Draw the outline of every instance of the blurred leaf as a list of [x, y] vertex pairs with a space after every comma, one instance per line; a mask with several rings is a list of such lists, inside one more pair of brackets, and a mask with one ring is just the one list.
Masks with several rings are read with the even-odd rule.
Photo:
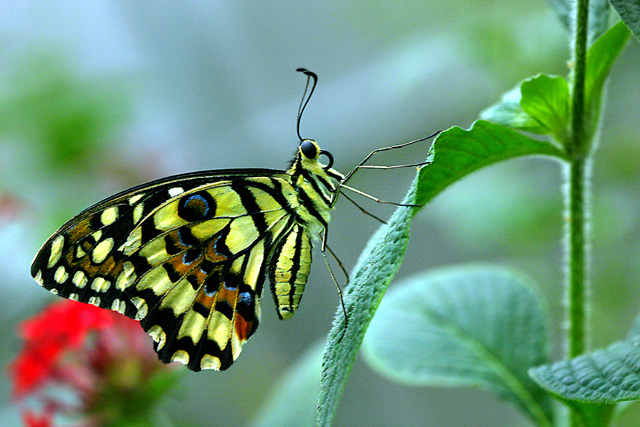
[[618, 22], [592, 44], [587, 53], [587, 65], [585, 77], [585, 109], [591, 128], [592, 134], [597, 129], [600, 111], [600, 105], [604, 84], [615, 61], [626, 45], [630, 36], [630, 32], [623, 22]]
[[[410, 223], [418, 208], [399, 207], [388, 223], [380, 227], [367, 244], [352, 275], [352, 279], [344, 294], [344, 303], [349, 320], [346, 327], [342, 308], [338, 308], [329, 337], [323, 360], [321, 380], [321, 389], [318, 400], [318, 425], [323, 426], [330, 425], [366, 330], [390, 282], [401, 265], [408, 242]], [[544, 155], [563, 158], [563, 153], [555, 146], [547, 142], [534, 140], [509, 129], [488, 122], [477, 121], [469, 131], [455, 127], [441, 133], [431, 147], [429, 157], [431, 164], [421, 168], [403, 203], [408, 204], [424, 205], [447, 187], [468, 174], [485, 166], [511, 158], [530, 155]]]
[[588, 43], [590, 45], [598, 38], [607, 31], [609, 24], [610, 8], [608, 0], [590, 0], [589, 5], [589, 24]]
[[479, 116], [482, 119], [514, 129], [526, 131], [539, 134], [544, 134], [545, 130], [542, 126], [527, 114], [523, 109], [520, 103], [521, 99], [520, 82], [516, 87], [502, 95], [501, 100], [482, 111]]
[[320, 373], [322, 358], [322, 351], [326, 342], [322, 341], [312, 345], [282, 377], [272, 390], [267, 401], [263, 405], [250, 425], [256, 427], [290, 427], [314, 426], [315, 422], [317, 398], [320, 388]]
[[572, 6], [575, 2], [571, 0], [550, 0], [550, 4], [552, 8], [567, 31], [571, 30], [571, 24], [572, 20], [571, 15]]
[[546, 133], [553, 135], [557, 141], [564, 142], [568, 141], [568, 128], [570, 104], [570, 97], [568, 84], [564, 77], [556, 76], [550, 76], [542, 74], [524, 81], [521, 86], [522, 98], [520, 102], [523, 110], [544, 129]]
[[0, 98], [0, 132], [13, 135], [26, 143], [37, 144], [50, 168], [56, 171], [60, 166], [83, 167], [90, 152], [103, 144], [112, 133], [123, 121], [127, 111], [124, 93], [121, 87], [115, 87], [111, 82], [85, 79], [78, 76], [58, 59], [44, 56], [35, 58], [31, 58], [15, 68], [7, 71]]
[[364, 353], [371, 366], [381, 374], [402, 384], [426, 386], [467, 386], [485, 389], [515, 404], [540, 425], [551, 426], [552, 412], [547, 393], [535, 384], [527, 375], [528, 369], [548, 361], [549, 339], [546, 329], [546, 313], [541, 307], [539, 298], [522, 278], [506, 270], [490, 266], [454, 267], [441, 271], [425, 273], [408, 279], [395, 287], [381, 304], [377, 316], [372, 322], [363, 344]]
[[[607, 30], [608, 26], [609, 14], [609, 5], [607, 0], [591, 0], [589, 6], [589, 43], [591, 43]], [[571, 28], [571, 24], [574, 18], [572, 15], [575, 0], [550, 0], [550, 4], [563, 25], [569, 31]]]
[[637, 316], [634, 321], [628, 335], [629, 338], [636, 336], [640, 336], [640, 316]]
[[640, 0], [610, 0], [611, 4], [619, 15], [622, 20], [633, 33], [636, 38], [640, 40]]

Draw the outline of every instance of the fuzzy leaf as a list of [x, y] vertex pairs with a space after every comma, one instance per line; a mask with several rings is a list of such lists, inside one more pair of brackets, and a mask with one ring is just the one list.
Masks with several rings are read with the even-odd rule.
[[585, 100], [586, 106], [585, 111], [588, 115], [588, 122], [591, 126], [592, 134], [597, 128], [600, 110], [600, 105], [604, 84], [615, 61], [626, 45], [630, 36], [630, 32], [622, 21], [611, 28], [599, 38], [594, 43], [589, 49], [587, 55], [587, 65], [585, 77]]
[[640, 0], [610, 0], [610, 3], [619, 15], [622, 20], [633, 33], [638, 40], [640, 40]]
[[640, 399], [640, 335], [638, 335], [638, 321], [637, 319], [627, 339], [622, 341], [615, 342], [607, 348], [584, 354], [569, 360], [565, 360], [535, 368], [530, 371], [532, 378], [547, 390], [565, 399], [593, 403], [612, 403]]
[[[609, 18], [609, 5], [607, 0], [591, 0], [589, 6], [589, 45], [602, 34], [606, 31]], [[551, 6], [563, 25], [567, 30], [571, 30], [571, 25], [573, 18], [571, 15], [574, 11], [575, 0], [550, 0]]]
[[640, 344], [629, 341], [621, 341], [613, 344], [606, 349], [597, 351], [579, 356], [573, 359], [561, 361], [533, 369], [530, 374], [541, 386], [553, 393], [568, 399], [586, 402], [607, 403], [640, 399], [640, 351], [636, 345]]
[[551, 426], [552, 411], [547, 393], [534, 383], [527, 374], [527, 370], [548, 360], [549, 339], [546, 329], [546, 315], [537, 297], [524, 279], [507, 270], [489, 266], [455, 267], [414, 276], [395, 286], [381, 304], [376, 317], [372, 322], [363, 344], [364, 354], [372, 367], [381, 374], [402, 384], [418, 386], [467, 386], [485, 389], [516, 405], [540, 425]]
[[[401, 265], [408, 242], [410, 223], [418, 208], [399, 207], [395, 212], [389, 222], [378, 229], [367, 245], [352, 275], [352, 281], [345, 291], [344, 302], [349, 320], [346, 328], [342, 308], [338, 308], [329, 337], [323, 360], [321, 380], [321, 389], [318, 400], [318, 425], [323, 426], [331, 425], [340, 398], [367, 328], [390, 282]], [[512, 158], [531, 155], [545, 155], [564, 159], [564, 153], [556, 146], [547, 142], [534, 140], [509, 129], [488, 122], [477, 121], [469, 131], [455, 127], [441, 133], [432, 146], [429, 155], [431, 164], [420, 169], [417, 177], [404, 200], [405, 204], [424, 205], [447, 187], [468, 174], [491, 164]]]

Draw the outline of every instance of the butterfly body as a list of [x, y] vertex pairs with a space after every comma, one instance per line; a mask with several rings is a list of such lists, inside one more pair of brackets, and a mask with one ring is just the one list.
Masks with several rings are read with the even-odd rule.
[[244, 343], [255, 331], [260, 321], [260, 300], [264, 283], [268, 276], [279, 318], [289, 319], [298, 307], [310, 270], [312, 241], [326, 229], [339, 183], [345, 176], [318, 161], [323, 152], [312, 140], [303, 140], [289, 169], [285, 171], [262, 169], [227, 170], [188, 173], [137, 186], [95, 204], [67, 222], [46, 241], [33, 262], [31, 272], [38, 283], [57, 295], [119, 312], [140, 321], [143, 328], [154, 340], [160, 359], [166, 362], [179, 361], [193, 370], [208, 369], [225, 370], [237, 359]]

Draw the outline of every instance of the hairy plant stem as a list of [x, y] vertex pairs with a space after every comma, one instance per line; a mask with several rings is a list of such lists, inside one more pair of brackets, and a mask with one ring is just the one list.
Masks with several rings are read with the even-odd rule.
[[566, 286], [568, 306], [567, 338], [566, 357], [571, 358], [578, 356], [587, 350], [588, 278], [588, 261], [589, 247], [588, 236], [590, 177], [590, 159], [583, 157], [571, 161], [566, 167], [565, 179], [567, 183], [565, 189], [565, 203], [568, 223], [566, 229]]
[[[585, 85], [589, 0], [578, 0], [575, 4], [575, 20], [572, 30], [573, 70], [571, 82], [571, 138], [566, 148], [569, 155], [569, 163], [566, 168], [565, 207], [567, 216], [566, 239], [565, 280], [567, 311], [566, 357], [571, 358], [583, 353], [587, 348], [588, 278], [588, 233], [590, 178], [590, 144], [585, 127]], [[578, 413], [572, 411], [567, 422], [570, 427], [582, 426]]]

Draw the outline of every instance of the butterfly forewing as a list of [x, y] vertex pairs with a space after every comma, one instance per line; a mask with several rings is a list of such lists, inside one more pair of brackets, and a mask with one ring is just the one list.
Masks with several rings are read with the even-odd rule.
[[[192, 369], [226, 369], [239, 355], [242, 345], [256, 330], [260, 316], [260, 297], [273, 250], [283, 237], [292, 234], [296, 220], [296, 193], [289, 176], [283, 172], [263, 170], [217, 173], [188, 174], [144, 185], [112, 197], [89, 208], [63, 226], [43, 245], [32, 266], [32, 274], [41, 285], [60, 296], [120, 312], [141, 322], [142, 327], [154, 338], [159, 356], [165, 362], [180, 361]], [[305, 245], [298, 253], [310, 251], [310, 245]]]

